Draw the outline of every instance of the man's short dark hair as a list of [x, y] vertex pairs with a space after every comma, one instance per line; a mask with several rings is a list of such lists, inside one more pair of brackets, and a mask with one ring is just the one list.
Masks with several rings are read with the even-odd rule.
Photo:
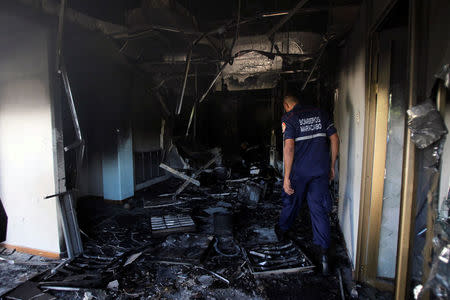
[[287, 92], [283, 98], [283, 101], [285, 101], [297, 103], [299, 102], [299, 98], [296, 94], [291, 92]]

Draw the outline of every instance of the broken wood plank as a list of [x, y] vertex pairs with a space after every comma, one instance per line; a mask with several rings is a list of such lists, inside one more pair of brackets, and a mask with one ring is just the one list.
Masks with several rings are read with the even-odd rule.
[[188, 179], [179, 187], [175, 193], [174, 192], [173, 199], [174, 199], [191, 183], [192, 183], [196, 184], [193, 182], [194, 178], [199, 177], [197, 176], [201, 173], [215, 162], [221, 157], [221, 153], [218, 153], [214, 158], [209, 161], [197, 171], [194, 173], [193, 177]]
[[196, 185], [196, 186], [200, 186], [200, 182], [197, 180], [191, 177], [187, 176], [187, 175], [172, 168], [163, 163], [161, 163], [159, 167], [171, 173], [176, 176]]

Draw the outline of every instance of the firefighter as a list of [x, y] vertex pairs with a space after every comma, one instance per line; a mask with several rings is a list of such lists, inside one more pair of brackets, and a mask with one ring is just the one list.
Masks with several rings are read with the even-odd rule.
[[335, 175], [334, 166], [338, 154], [339, 140], [334, 124], [327, 114], [319, 109], [301, 104], [293, 94], [289, 94], [284, 97], [283, 105], [286, 113], [282, 117], [284, 172], [284, 178], [282, 196], [283, 207], [280, 216], [279, 223], [275, 229], [280, 240], [286, 238], [286, 232], [290, 229], [298, 214], [303, 199], [305, 198], [309, 207], [313, 233], [313, 243], [320, 248], [320, 263], [322, 267], [322, 271], [325, 275], [329, 272], [327, 251], [330, 243], [330, 227], [329, 214], [332, 208], [332, 202], [328, 187], [329, 180], [333, 180]]

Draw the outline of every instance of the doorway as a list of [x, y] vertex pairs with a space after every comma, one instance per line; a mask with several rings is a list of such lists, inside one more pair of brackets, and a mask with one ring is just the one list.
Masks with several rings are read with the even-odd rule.
[[370, 87], [368, 105], [368, 119], [365, 167], [363, 186], [364, 190], [362, 202], [365, 207], [365, 220], [361, 226], [365, 226], [360, 242], [365, 245], [361, 247], [360, 275], [361, 279], [381, 289], [393, 290], [396, 273], [397, 252], [403, 170], [403, 156], [406, 133], [407, 85], [408, 23], [407, 17], [408, 7], [400, 0], [390, 11], [371, 36]]

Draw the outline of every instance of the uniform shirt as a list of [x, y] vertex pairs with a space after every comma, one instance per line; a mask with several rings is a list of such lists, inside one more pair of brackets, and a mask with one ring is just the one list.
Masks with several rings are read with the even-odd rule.
[[326, 113], [317, 108], [296, 104], [292, 110], [283, 115], [282, 120], [283, 140], [290, 139], [294, 139], [295, 143], [294, 150], [294, 160], [292, 170], [292, 177], [296, 176], [321, 176], [329, 173], [330, 169], [330, 152], [329, 148], [328, 137], [337, 132], [332, 121]]

